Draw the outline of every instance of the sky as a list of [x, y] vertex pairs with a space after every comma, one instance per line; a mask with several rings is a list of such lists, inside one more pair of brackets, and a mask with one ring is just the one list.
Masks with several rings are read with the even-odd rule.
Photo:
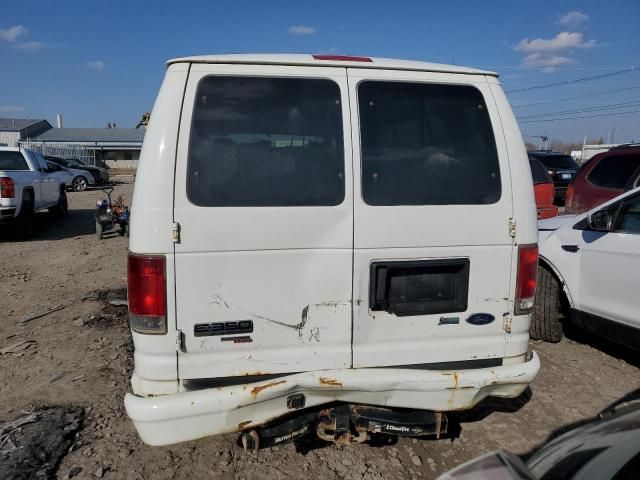
[[200, 54], [247, 53], [325, 53], [399, 58], [478, 67], [497, 71], [526, 139], [535, 143], [540, 134], [566, 141], [582, 141], [584, 136], [619, 142], [640, 139], [640, 0], [576, 1], [549, 0], [417, 1], [258, 1], [216, 1], [22, 0], [4, 2], [0, 16], [0, 117], [46, 118], [53, 124], [57, 113], [62, 114], [65, 127], [104, 127], [109, 121], [120, 127], [135, 127], [142, 114], [151, 110], [169, 58]]

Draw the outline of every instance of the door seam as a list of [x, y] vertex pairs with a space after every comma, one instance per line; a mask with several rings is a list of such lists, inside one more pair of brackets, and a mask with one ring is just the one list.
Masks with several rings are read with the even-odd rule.
[[354, 299], [355, 267], [355, 184], [356, 180], [355, 177], [354, 164], [355, 160], [354, 155], [354, 139], [355, 131], [353, 127], [352, 115], [352, 111], [351, 107], [352, 103], [350, 88], [349, 69], [345, 67], [347, 103], [348, 112], [350, 144], [351, 153], [350, 157], [351, 159], [350, 164], [352, 176], [351, 195], [352, 193], [352, 234], [351, 257], [351, 307], [350, 311], [351, 327], [350, 331], [351, 335], [350, 342], [350, 357], [351, 359], [350, 368], [354, 368], [354, 332], [355, 314], [356, 306], [359, 310], [359, 300]]
[[[173, 187], [172, 210], [171, 215], [173, 224], [176, 220], [175, 216], [176, 194], [176, 175], [178, 162], [179, 146], [180, 137], [182, 133], [182, 122], [183, 112], [186, 100], [186, 92], [189, 82], [191, 68], [192, 64], [189, 63], [186, 77], [182, 94], [182, 99], [180, 107], [178, 129], [175, 142], [174, 167], [173, 170]], [[176, 243], [172, 242], [173, 252], [173, 285], [174, 307], [174, 320], [176, 332], [180, 332], [178, 322], [177, 280]], [[177, 348], [175, 353], [176, 367], [176, 381], [180, 382], [179, 356], [181, 354]]]

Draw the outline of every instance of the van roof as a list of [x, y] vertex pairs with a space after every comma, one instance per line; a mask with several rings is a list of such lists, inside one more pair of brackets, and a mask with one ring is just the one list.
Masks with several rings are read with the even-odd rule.
[[170, 59], [166, 65], [183, 62], [196, 63], [255, 64], [286, 65], [322, 66], [404, 70], [438, 72], [499, 76], [494, 72], [459, 66], [416, 61], [371, 57], [359, 57], [338, 55], [310, 54], [228, 54], [224, 55], [213, 55], [193, 56]]

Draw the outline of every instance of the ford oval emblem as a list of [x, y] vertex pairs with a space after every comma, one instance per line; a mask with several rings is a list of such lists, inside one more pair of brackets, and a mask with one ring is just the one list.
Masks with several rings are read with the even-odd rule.
[[496, 319], [493, 315], [486, 313], [477, 313], [469, 316], [466, 320], [467, 323], [474, 325], [486, 325], [491, 323]]

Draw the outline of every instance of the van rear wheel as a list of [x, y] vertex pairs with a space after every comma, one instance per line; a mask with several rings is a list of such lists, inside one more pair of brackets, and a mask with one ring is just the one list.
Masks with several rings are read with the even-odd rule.
[[537, 340], [541, 340], [554, 343], [560, 342], [563, 335], [562, 325], [559, 318], [560, 300], [560, 287], [559, 283], [550, 271], [543, 267], [538, 267], [537, 288], [535, 303], [530, 328], [530, 338]]

